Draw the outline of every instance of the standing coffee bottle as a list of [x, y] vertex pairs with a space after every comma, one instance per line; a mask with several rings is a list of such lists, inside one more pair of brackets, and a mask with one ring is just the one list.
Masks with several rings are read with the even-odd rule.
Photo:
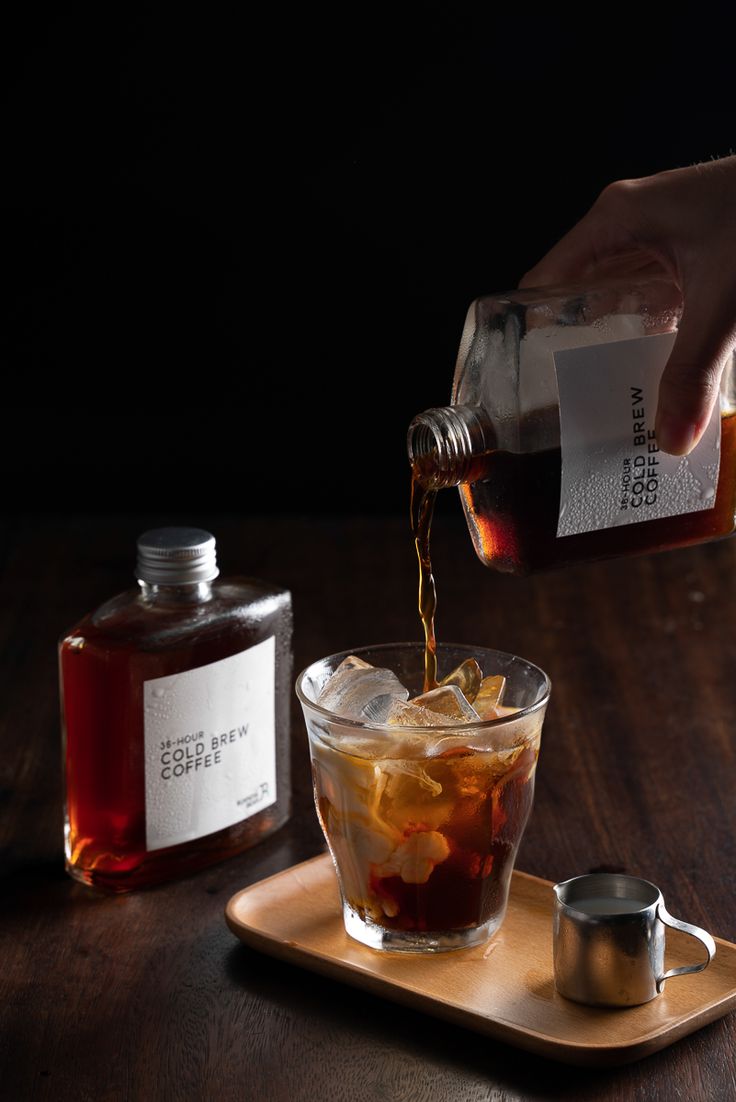
[[290, 811], [289, 716], [291, 685], [291, 600], [288, 591], [255, 579], [218, 580], [214, 536], [196, 528], [162, 528], [147, 532], [138, 539], [137, 589], [118, 595], [82, 619], [59, 644], [66, 790], [66, 868], [74, 878], [114, 893], [171, 879], [238, 853], [276, 831], [287, 819]]
[[595, 286], [521, 290], [477, 299], [470, 307], [460, 345], [450, 406], [421, 412], [409, 426], [408, 449], [415, 484], [427, 491], [458, 485], [476, 553], [487, 566], [518, 575], [574, 562], [683, 546], [728, 535], [733, 531], [736, 502], [736, 386], [732, 357], [723, 375], [720, 400], [699, 443], [688, 456], [671, 456], [658, 450], [654, 427], [659, 382], [675, 339], [683, 302], [677, 288], [665, 275], [607, 280]]

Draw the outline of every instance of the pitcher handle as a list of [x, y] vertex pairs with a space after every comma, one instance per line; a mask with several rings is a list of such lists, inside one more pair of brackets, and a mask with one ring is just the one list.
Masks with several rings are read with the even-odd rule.
[[706, 960], [696, 964], [671, 969], [656, 979], [657, 994], [661, 993], [667, 979], [677, 976], [702, 971], [711, 963], [716, 953], [716, 945], [711, 935], [701, 928], [675, 918], [669, 914], [662, 902], [657, 907], [657, 915], [664, 924], [697, 938], [705, 946], [708, 955]]

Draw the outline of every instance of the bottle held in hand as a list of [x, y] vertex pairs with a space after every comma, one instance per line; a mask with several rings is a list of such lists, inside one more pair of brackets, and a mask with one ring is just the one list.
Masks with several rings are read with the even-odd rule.
[[418, 516], [432, 517], [425, 498], [446, 487], [458, 485], [475, 550], [486, 566], [518, 575], [579, 561], [675, 548], [726, 536], [733, 531], [736, 506], [736, 386], [732, 358], [724, 372], [719, 403], [699, 444], [688, 456], [669, 456], [658, 449], [654, 428], [659, 382], [673, 344], [682, 310], [680, 292], [666, 277], [649, 277], [642, 281], [618, 279], [592, 287], [525, 290], [478, 299], [470, 308], [460, 346], [450, 406], [423, 412], [410, 425], [408, 441]]

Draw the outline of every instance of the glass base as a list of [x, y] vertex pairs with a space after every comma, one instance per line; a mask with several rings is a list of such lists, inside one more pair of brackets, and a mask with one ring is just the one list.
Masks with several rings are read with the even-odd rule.
[[494, 935], [500, 927], [504, 917], [503, 911], [481, 926], [447, 931], [391, 930], [363, 918], [347, 903], [343, 903], [343, 916], [345, 929], [350, 937], [371, 948], [385, 951], [423, 954], [447, 952], [482, 945]]

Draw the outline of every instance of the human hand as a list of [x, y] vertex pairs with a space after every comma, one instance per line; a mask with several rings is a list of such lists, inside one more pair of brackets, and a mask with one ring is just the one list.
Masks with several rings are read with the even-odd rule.
[[663, 451], [676, 455], [686, 454], [695, 446], [707, 425], [718, 396], [723, 369], [736, 344], [736, 155], [639, 179], [617, 181], [606, 187], [590, 210], [519, 283], [524, 288], [582, 282], [609, 267], [613, 260], [633, 273], [654, 263], [668, 271], [682, 292], [684, 306], [676, 340], [661, 379], [656, 422], [657, 443]]

